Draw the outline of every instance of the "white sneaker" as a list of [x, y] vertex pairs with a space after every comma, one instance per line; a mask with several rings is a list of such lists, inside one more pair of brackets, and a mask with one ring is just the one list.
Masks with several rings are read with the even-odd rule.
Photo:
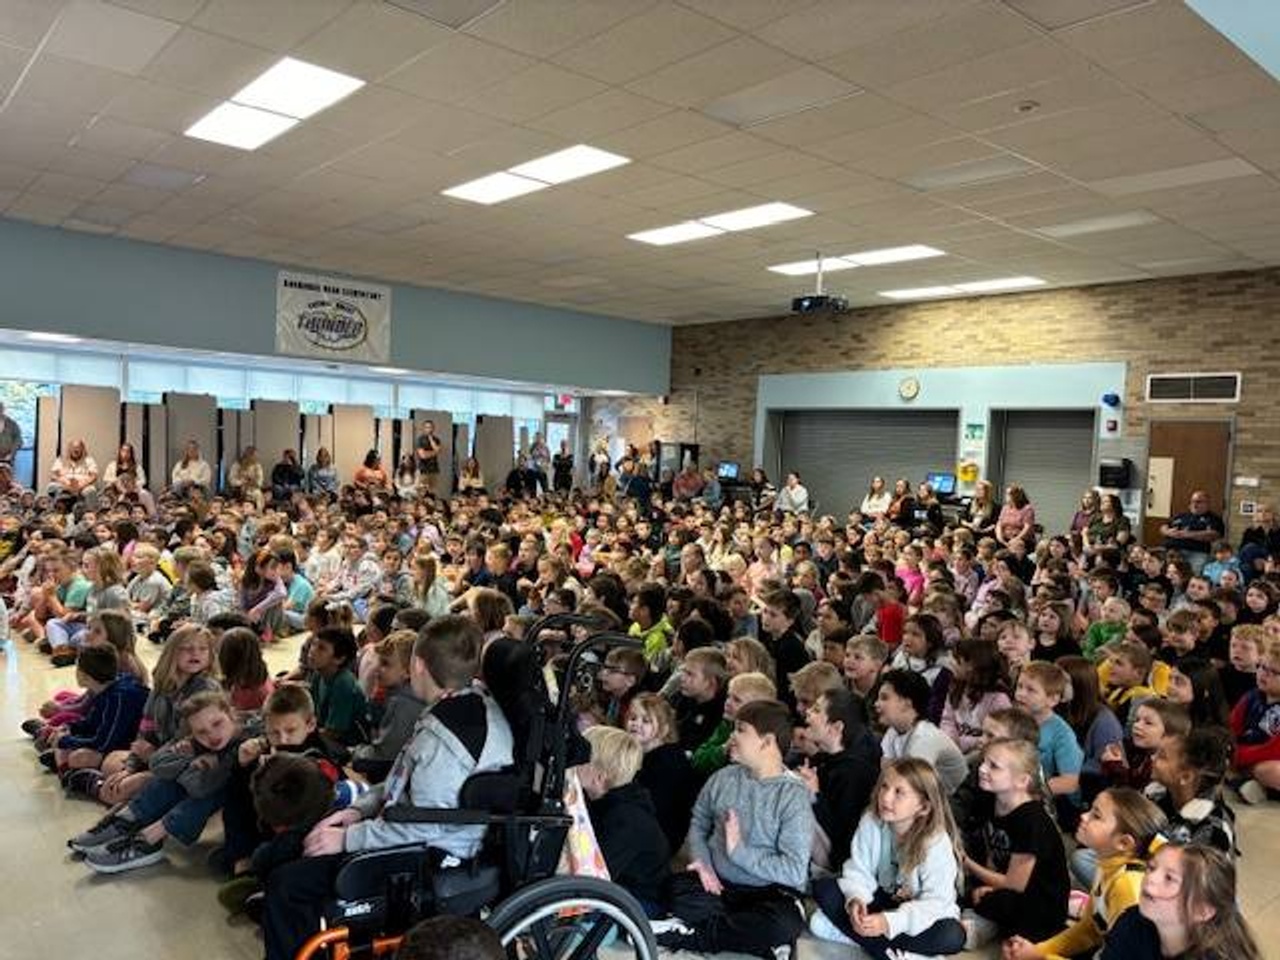
[[1251, 805], [1255, 805], [1263, 803], [1267, 801], [1268, 795], [1266, 788], [1255, 779], [1250, 779], [1238, 788], [1239, 795], [1244, 802]]
[[694, 931], [677, 916], [648, 921], [655, 936], [671, 933], [683, 935], [691, 935]]
[[966, 935], [965, 950], [977, 950], [996, 940], [999, 934], [999, 928], [995, 923], [979, 915], [971, 910], [965, 910], [961, 917], [961, 923], [965, 930]]

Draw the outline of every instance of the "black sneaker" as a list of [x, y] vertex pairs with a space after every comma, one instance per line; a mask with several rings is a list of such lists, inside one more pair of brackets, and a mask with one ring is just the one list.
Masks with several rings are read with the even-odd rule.
[[84, 854], [113, 842], [132, 836], [138, 828], [136, 824], [109, 813], [87, 830], [68, 840], [66, 845], [75, 852]]
[[25, 721], [20, 725], [23, 732], [34, 739], [36, 738], [45, 724], [44, 720], [37, 718], [33, 718]]
[[242, 906], [243, 913], [255, 924], [261, 925], [263, 920], [265, 900], [265, 891], [260, 888], [245, 897]]
[[97, 801], [99, 797], [100, 788], [104, 778], [100, 771], [88, 768], [67, 771], [62, 777], [62, 784], [68, 795], [81, 796]]
[[40, 753], [38, 759], [41, 765], [49, 772], [57, 773], [57, 763], [55, 750], [49, 749]]
[[147, 843], [141, 836], [132, 834], [87, 851], [85, 857], [86, 864], [96, 872], [110, 874], [124, 872], [149, 866], [166, 860], [163, 841], [152, 844]]

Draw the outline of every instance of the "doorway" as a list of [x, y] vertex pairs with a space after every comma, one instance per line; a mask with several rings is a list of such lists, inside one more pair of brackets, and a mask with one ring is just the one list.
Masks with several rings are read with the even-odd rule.
[[1228, 480], [1230, 464], [1233, 421], [1228, 420], [1156, 420], [1149, 423], [1149, 439], [1146, 506], [1143, 525], [1143, 542], [1149, 545], [1159, 544], [1162, 540], [1160, 529], [1170, 518], [1186, 511], [1192, 491], [1205, 490], [1210, 497], [1210, 509], [1229, 520]]

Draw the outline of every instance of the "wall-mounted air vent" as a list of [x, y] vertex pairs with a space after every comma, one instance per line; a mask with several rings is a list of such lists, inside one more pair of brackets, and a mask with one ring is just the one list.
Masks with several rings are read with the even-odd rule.
[[1146, 387], [1146, 401], [1154, 403], [1234, 403], [1240, 400], [1241, 373], [1173, 373], [1148, 375]]

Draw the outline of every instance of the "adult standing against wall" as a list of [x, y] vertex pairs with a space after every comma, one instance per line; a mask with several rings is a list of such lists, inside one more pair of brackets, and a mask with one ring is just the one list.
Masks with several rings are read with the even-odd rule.
[[75, 439], [70, 442], [64, 455], [56, 458], [52, 467], [48, 493], [53, 496], [68, 494], [78, 498], [83, 497], [92, 497], [96, 490], [99, 472], [94, 458], [87, 453], [84, 439]]
[[440, 454], [443, 444], [436, 434], [434, 421], [428, 420], [423, 423], [423, 432], [417, 437], [414, 454], [419, 483], [434, 495], [438, 494], [440, 471]]
[[1000, 512], [995, 527], [995, 537], [1001, 545], [1007, 546], [1015, 540], [1021, 540], [1029, 553], [1034, 546], [1036, 539], [1035, 529], [1036, 521], [1035, 511], [1022, 487], [1016, 484], [1010, 484], [1006, 491], [1005, 503]]
[[1221, 516], [1211, 511], [1208, 492], [1197, 489], [1191, 494], [1188, 511], [1177, 515], [1160, 528], [1166, 550], [1177, 550], [1187, 559], [1195, 573], [1199, 574], [1208, 560], [1211, 544], [1225, 536], [1225, 525]]
[[574, 457], [567, 439], [561, 439], [559, 451], [552, 457], [553, 487], [556, 492], [568, 494], [572, 488], [574, 465]]
[[6, 414], [4, 405], [0, 402], [0, 462], [12, 464], [15, 456], [22, 446], [22, 434], [18, 423]]
[[552, 457], [551, 452], [541, 433], [536, 433], [529, 448], [529, 468], [532, 480], [536, 481], [537, 486], [532, 492], [545, 494], [549, 488], [549, 483], [548, 479], [552, 464]]
[[174, 494], [184, 497], [197, 490], [207, 494], [212, 488], [212, 471], [209, 463], [202, 458], [198, 442], [194, 439], [189, 439], [184, 448], [183, 456], [175, 465], [171, 473], [171, 484]]

